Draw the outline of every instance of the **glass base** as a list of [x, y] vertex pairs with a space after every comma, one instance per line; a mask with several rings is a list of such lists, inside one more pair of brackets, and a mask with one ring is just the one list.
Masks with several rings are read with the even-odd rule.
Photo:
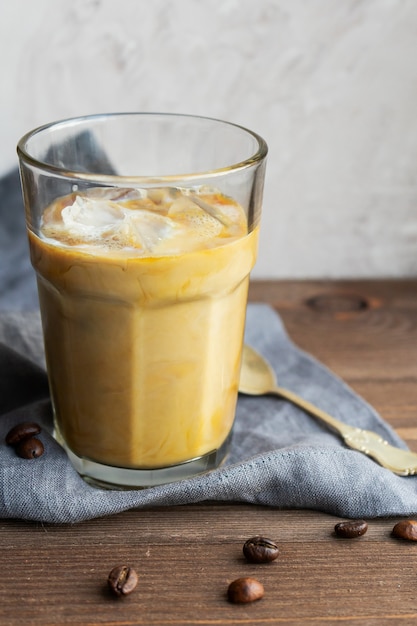
[[145, 469], [133, 469], [116, 467], [95, 462], [75, 455], [66, 445], [59, 433], [55, 432], [56, 439], [65, 449], [72, 464], [81, 477], [89, 484], [102, 489], [123, 490], [141, 489], [177, 481], [195, 476], [217, 468], [225, 461], [230, 447], [231, 433], [220, 448], [200, 457], [175, 465], [163, 468]]

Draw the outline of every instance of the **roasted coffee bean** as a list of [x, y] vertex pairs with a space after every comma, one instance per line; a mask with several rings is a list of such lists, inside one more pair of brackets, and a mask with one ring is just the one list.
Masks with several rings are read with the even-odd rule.
[[352, 520], [348, 521], [341, 522], [335, 525], [334, 529], [337, 536], [345, 538], [354, 538], [359, 537], [365, 534], [368, 528], [367, 522], [363, 520]]
[[229, 601], [233, 603], [249, 603], [261, 599], [264, 594], [264, 587], [260, 582], [255, 579], [247, 577], [234, 580], [229, 586], [227, 593]]
[[270, 539], [259, 536], [255, 536], [246, 541], [243, 546], [243, 552], [245, 557], [249, 562], [256, 563], [266, 563], [275, 560], [279, 554], [279, 549], [276, 543]]
[[110, 589], [115, 595], [120, 596], [128, 595], [134, 590], [138, 583], [138, 576], [136, 572], [133, 568], [123, 565], [121, 566], [117, 566], [112, 569], [108, 577], [108, 585]]
[[7, 434], [5, 440], [8, 445], [13, 446], [17, 445], [21, 441], [35, 436], [41, 432], [41, 428], [38, 423], [30, 422], [24, 422], [18, 424], [11, 429]]
[[21, 458], [28, 459], [32, 459], [40, 457], [44, 451], [44, 447], [41, 441], [34, 437], [29, 437], [31, 438], [21, 440], [15, 447], [16, 452]]
[[417, 541], [417, 521], [411, 520], [402, 520], [395, 525], [392, 531], [392, 535], [397, 538], [399, 538], [411, 541]]

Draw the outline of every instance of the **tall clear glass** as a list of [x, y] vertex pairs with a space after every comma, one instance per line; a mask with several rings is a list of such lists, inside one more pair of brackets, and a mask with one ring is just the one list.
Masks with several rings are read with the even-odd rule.
[[247, 129], [215, 119], [175, 114], [125, 113], [90, 116], [60, 121], [34, 130], [19, 140], [18, 151], [32, 265], [36, 271], [56, 438], [64, 446], [75, 468], [89, 483], [110, 488], [146, 487], [183, 478], [217, 467], [225, 458], [230, 442], [236, 406], [249, 276], [256, 259], [267, 146], [262, 138]]

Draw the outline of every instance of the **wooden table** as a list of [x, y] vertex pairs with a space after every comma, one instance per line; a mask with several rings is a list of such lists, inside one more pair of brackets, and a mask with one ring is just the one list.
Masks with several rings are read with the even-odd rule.
[[[397, 519], [369, 520], [369, 531], [359, 540], [337, 540], [332, 533], [338, 518], [313, 511], [286, 511], [241, 504], [203, 504], [173, 508], [132, 511], [71, 526], [59, 526], [1, 520], [1, 545], [0, 624], [7, 626], [30, 624], [46, 626], [62, 624], [173, 625], [342, 624], [365, 625], [410, 624], [417, 620], [417, 544], [395, 540], [389, 535]], [[417, 448], [417, 281], [315, 282], [253, 282], [249, 299], [270, 303], [280, 313], [293, 340], [342, 377], [389, 421], [416, 452]], [[245, 539], [259, 533], [276, 540], [282, 550], [277, 561], [268, 565], [248, 565], [240, 552]], [[115, 564], [127, 562], [141, 574], [137, 592], [121, 600], [111, 598], [106, 589], [107, 574]], [[254, 576], [264, 583], [265, 597], [249, 606], [228, 604], [225, 594], [228, 583], [239, 576]]]

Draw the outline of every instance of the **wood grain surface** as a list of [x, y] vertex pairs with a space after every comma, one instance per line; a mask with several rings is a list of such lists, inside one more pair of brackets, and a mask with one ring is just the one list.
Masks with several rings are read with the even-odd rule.
[[[395, 540], [390, 533], [398, 518], [369, 520], [369, 529], [365, 536], [354, 540], [338, 539], [332, 530], [340, 518], [312, 511], [279, 510], [251, 505], [214, 503], [130, 512], [73, 525], [48, 525], [0, 519], [0, 562], [2, 577], [0, 588], [0, 625], [11, 626], [29, 624], [48, 626], [64, 624], [91, 626], [99, 624], [126, 625], [208, 625], [307, 624], [373, 626], [417, 623], [417, 543]], [[303, 282], [252, 282], [249, 299], [271, 303], [280, 314], [292, 339], [342, 377], [387, 419], [417, 452], [417, 281]], [[243, 559], [242, 542], [257, 533], [274, 539], [281, 549], [278, 559], [268, 565], [250, 565]], [[240, 576], [253, 576], [265, 585], [265, 598], [250, 605], [231, 605], [226, 598], [227, 584]], [[135, 592], [122, 600], [111, 597], [105, 584], [109, 571], [117, 564], [128, 564], [139, 572], [139, 584]]]

